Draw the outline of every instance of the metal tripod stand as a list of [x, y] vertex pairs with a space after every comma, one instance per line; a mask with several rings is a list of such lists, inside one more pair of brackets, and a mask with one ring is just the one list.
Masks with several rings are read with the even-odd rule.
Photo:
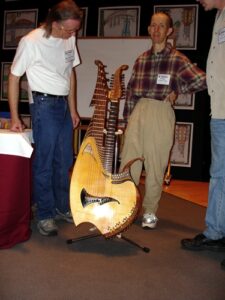
[[[142, 246], [141, 245], [126, 237], [121, 233], [115, 236], [116, 238], [121, 239], [131, 244], [140, 249], [146, 253], [148, 253], [150, 252], [150, 248]], [[117, 169], [118, 158], [119, 152], [119, 140], [118, 136], [123, 133], [122, 132], [120, 129], [116, 134], [115, 145], [114, 165], [114, 173], [116, 173]], [[67, 240], [67, 244], [70, 244], [85, 240], [101, 236], [104, 236], [101, 234], [97, 233], [95, 234], [91, 234], [83, 236], [77, 238], [69, 239]]]
[[[135, 246], [140, 249], [146, 253], [150, 252], [150, 249], [148, 247], [144, 247], [140, 245], [133, 241], [134, 240], [129, 239], [123, 235], [121, 234], [119, 234], [115, 236], [118, 237], [116, 238], [122, 239], [127, 242]], [[89, 235], [88, 235], [72, 239], [68, 239], [67, 242], [67, 244], [70, 244], [81, 241], [88, 239], [89, 239], [97, 237], [102, 236], [101, 234], [91, 234]]]

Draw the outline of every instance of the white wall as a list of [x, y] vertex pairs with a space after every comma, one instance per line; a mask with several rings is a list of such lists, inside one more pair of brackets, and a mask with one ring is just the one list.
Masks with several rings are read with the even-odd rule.
[[[97, 67], [94, 60], [100, 60], [103, 64], [107, 66], [105, 69], [108, 74], [107, 78], [109, 79], [121, 65], [127, 65], [129, 66], [128, 70], [124, 71], [125, 79], [125, 84], [126, 86], [131, 74], [133, 65], [137, 57], [151, 47], [151, 41], [149, 37], [141, 37], [139, 38], [78, 38], [78, 47], [82, 63], [76, 68], [77, 78], [77, 91], [78, 111], [81, 117], [92, 117], [94, 108], [89, 106], [93, 95], [97, 78]], [[124, 99], [120, 103], [120, 117], [121, 119], [124, 105]]]

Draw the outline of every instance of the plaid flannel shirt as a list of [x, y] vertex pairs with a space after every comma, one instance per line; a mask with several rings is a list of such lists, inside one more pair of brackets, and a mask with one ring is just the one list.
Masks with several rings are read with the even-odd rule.
[[[194, 64], [183, 54], [172, 47], [168, 42], [166, 46], [160, 53], [155, 54], [151, 48], [138, 57], [133, 67], [132, 74], [127, 86], [126, 99], [123, 114], [124, 120], [126, 123], [134, 107], [140, 98], [149, 98], [163, 101], [169, 94], [173, 91], [179, 94], [192, 93], [206, 89], [206, 74]], [[157, 84], [157, 79], [159, 74], [170, 75], [169, 84], [165, 85], [161, 84]]]

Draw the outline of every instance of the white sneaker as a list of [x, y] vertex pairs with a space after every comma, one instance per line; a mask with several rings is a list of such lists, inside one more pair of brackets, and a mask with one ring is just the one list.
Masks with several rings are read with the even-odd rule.
[[48, 219], [40, 220], [37, 225], [37, 227], [40, 233], [41, 234], [45, 236], [53, 236], [57, 235], [58, 231], [58, 227], [56, 225], [54, 219], [50, 218]]
[[143, 215], [142, 224], [142, 228], [147, 228], [154, 229], [156, 227], [158, 219], [155, 215], [156, 214], [151, 213], [147, 213]]

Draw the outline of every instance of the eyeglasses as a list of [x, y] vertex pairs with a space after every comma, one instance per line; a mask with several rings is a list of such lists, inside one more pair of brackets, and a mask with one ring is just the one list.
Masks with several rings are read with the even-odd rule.
[[76, 28], [76, 29], [69, 30], [64, 28], [65, 27], [61, 25], [60, 29], [61, 27], [61, 31], [62, 30], [71, 35], [72, 34], [76, 33], [79, 29]]

